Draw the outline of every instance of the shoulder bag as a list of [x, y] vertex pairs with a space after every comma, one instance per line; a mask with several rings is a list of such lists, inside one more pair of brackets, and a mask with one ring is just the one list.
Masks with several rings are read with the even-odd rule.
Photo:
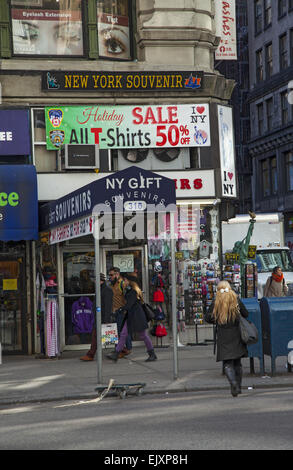
[[258, 342], [258, 331], [255, 325], [240, 314], [239, 319], [239, 324], [241, 339], [244, 344], [249, 345], [254, 344]]
[[150, 305], [146, 303], [141, 303], [143, 310], [144, 310], [147, 321], [148, 322], [152, 321], [155, 317], [155, 315], [154, 311]]

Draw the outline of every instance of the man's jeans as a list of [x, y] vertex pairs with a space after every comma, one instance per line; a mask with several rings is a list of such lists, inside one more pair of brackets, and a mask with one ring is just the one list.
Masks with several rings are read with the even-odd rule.
[[[117, 324], [118, 336], [120, 339], [120, 335], [122, 330], [123, 321], [125, 317], [125, 316], [122, 312], [118, 311], [116, 313], [116, 320]], [[131, 336], [129, 333], [125, 342], [125, 347], [129, 350], [133, 349], [132, 348], [132, 343]]]

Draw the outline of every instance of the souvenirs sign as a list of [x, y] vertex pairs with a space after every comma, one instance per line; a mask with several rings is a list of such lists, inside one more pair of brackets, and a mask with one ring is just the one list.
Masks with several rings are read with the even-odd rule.
[[42, 90], [51, 91], [95, 91], [149, 91], [195, 91], [201, 89], [203, 85], [203, 72], [185, 71], [178, 71], [166, 72], [162, 71], [134, 72], [94, 72], [77, 71], [73, 72], [55, 71], [47, 71], [42, 73]]
[[144, 148], [167, 147], [207, 147], [211, 145], [209, 115], [209, 104], [187, 104], [186, 105], [118, 106], [103, 106], [97, 105], [50, 107], [45, 107], [47, 150], [58, 150], [63, 144], [96, 144], [102, 149]]

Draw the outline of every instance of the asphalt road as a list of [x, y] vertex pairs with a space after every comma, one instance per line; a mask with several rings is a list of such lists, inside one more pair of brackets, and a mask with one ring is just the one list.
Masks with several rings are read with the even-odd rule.
[[271, 389], [269, 390], [247, 390], [235, 399], [226, 391], [199, 393], [180, 393], [157, 395], [130, 396], [123, 400], [117, 397], [107, 397], [97, 403], [88, 400], [38, 403], [29, 405], [9, 406], [0, 408], [0, 450], [126, 450], [157, 450], [161, 452], [165, 450], [229, 450], [234, 449], [257, 450], [288, 450], [293, 448], [293, 410], [292, 389]]

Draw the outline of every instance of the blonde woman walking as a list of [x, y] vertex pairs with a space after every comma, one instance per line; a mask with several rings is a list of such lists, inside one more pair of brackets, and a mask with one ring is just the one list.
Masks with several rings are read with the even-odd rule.
[[106, 356], [107, 358], [117, 362], [119, 357], [119, 353], [123, 350], [128, 333], [132, 334], [132, 333], [137, 332], [141, 340], [144, 341], [148, 355], [147, 362], [158, 360], [157, 359], [151, 340], [147, 332], [148, 325], [144, 311], [142, 307], [143, 297], [142, 292], [137, 283], [137, 279], [135, 277], [128, 274], [123, 274], [124, 295], [126, 303], [124, 307], [122, 307], [125, 317], [122, 323], [122, 329], [118, 343], [114, 351]]
[[223, 370], [231, 386], [231, 393], [235, 398], [241, 391], [242, 372], [241, 358], [247, 356], [247, 350], [246, 346], [241, 339], [239, 327], [239, 314], [246, 318], [249, 314], [246, 308], [236, 294], [231, 288], [230, 284], [226, 281], [222, 281], [218, 284], [215, 301], [211, 305], [205, 315], [205, 320], [209, 323], [216, 324], [217, 338], [217, 352], [216, 361], [223, 361]]

